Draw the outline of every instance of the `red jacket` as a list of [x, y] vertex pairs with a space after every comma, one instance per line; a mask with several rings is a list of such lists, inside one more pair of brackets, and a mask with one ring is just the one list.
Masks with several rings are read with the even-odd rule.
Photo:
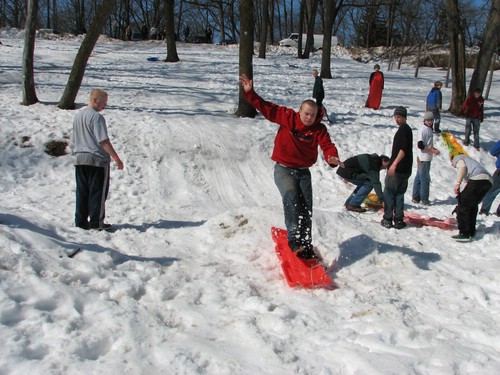
[[463, 104], [462, 103], [461, 109], [462, 113], [467, 117], [478, 119], [482, 122], [484, 119], [484, 99], [481, 95], [477, 99], [473, 94], [468, 96]]
[[253, 90], [244, 93], [245, 98], [268, 120], [280, 125], [275, 139], [273, 152], [271, 159], [289, 168], [309, 168], [317, 161], [318, 153], [318, 145], [322, 149], [325, 160], [330, 156], [338, 157], [338, 152], [335, 145], [331, 140], [326, 127], [321, 121], [324, 113], [323, 110], [319, 111], [315, 123], [310, 126], [306, 126], [301, 122], [299, 113], [290, 108], [280, 106], [264, 100]]

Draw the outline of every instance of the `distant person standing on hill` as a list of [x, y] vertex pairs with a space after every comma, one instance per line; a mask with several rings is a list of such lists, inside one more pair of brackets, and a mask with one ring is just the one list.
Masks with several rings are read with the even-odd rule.
[[316, 103], [319, 109], [323, 108], [323, 104], [322, 103], [325, 96], [324, 88], [322, 79], [319, 75], [317, 70], [313, 68], [312, 73], [312, 75], [315, 79], [313, 88], [313, 92], [312, 96], [315, 100], [316, 98]]
[[441, 91], [442, 84], [439, 80], [434, 83], [434, 86], [429, 93], [426, 100], [426, 111], [432, 112], [434, 118], [433, 125], [433, 132], [439, 134], [440, 132], [440, 124], [441, 118], [440, 114], [442, 109], [442, 95]]
[[105, 91], [98, 89], [93, 89], [87, 107], [76, 113], [73, 121], [72, 144], [75, 157], [76, 199], [75, 226], [84, 229], [95, 229], [104, 230], [109, 229], [112, 225], [104, 223], [105, 213], [105, 203], [109, 190], [110, 160], [113, 159], [119, 170], [123, 170], [124, 166], [109, 139], [105, 118], [99, 113], [107, 106], [108, 96]]
[[382, 92], [384, 88], [384, 75], [380, 70], [380, 66], [381, 65], [377, 64], [373, 67], [375, 71], [371, 73], [369, 80], [369, 87], [370, 85], [369, 94], [365, 106], [369, 108], [375, 109], [379, 109], [380, 107], [382, 96]]
[[474, 138], [473, 146], [478, 150], [480, 146], [479, 137], [480, 125], [484, 119], [484, 99], [481, 94], [481, 91], [478, 87], [474, 92], [474, 93], [468, 96], [465, 101], [461, 107], [462, 114], [466, 117], [465, 132], [465, 138], [464, 145], [468, 146], [470, 143], [470, 136], [472, 131]]

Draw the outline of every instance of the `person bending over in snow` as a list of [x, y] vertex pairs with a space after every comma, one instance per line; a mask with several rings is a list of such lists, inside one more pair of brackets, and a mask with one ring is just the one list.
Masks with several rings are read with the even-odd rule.
[[[453, 167], [457, 169], [457, 179], [454, 192], [457, 196], [458, 204], [456, 209], [459, 234], [451, 237], [460, 242], [468, 242], [476, 235], [476, 223], [479, 204], [492, 186], [492, 178], [484, 167], [478, 162], [470, 157], [463, 154], [459, 154], [451, 157], [451, 163]], [[462, 182], [467, 182], [465, 187], [461, 192], [460, 189]]]
[[284, 212], [285, 223], [288, 233], [289, 246], [300, 258], [309, 259], [316, 257], [312, 245], [312, 221], [313, 199], [310, 168], [317, 160], [318, 154], [318, 146], [322, 149], [325, 160], [331, 167], [344, 166], [339, 158], [336, 146], [332, 142], [326, 127], [321, 121], [324, 112], [319, 110], [314, 100], [307, 100], [302, 103], [297, 113], [292, 109], [265, 101], [253, 90], [253, 81], [243, 74], [239, 79], [244, 91], [244, 96], [254, 108], [258, 110], [268, 120], [279, 125], [274, 144], [274, 148], [271, 159], [276, 162], [274, 169], [274, 179], [282, 197]]
[[387, 169], [389, 162], [389, 157], [384, 155], [370, 154], [362, 154], [352, 157], [344, 161], [344, 166], [337, 169], [337, 174], [345, 180], [357, 186], [345, 203], [346, 210], [357, 212], [366, 212], [366, 209], [361, 207], [361, 205], [372, 189], [375, 189], [379, 201], [383, 201], [384, 197], [380, 180], [380, 170]]

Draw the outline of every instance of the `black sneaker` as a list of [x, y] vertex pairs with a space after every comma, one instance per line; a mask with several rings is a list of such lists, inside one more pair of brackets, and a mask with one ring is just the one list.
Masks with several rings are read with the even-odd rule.
[[469, 242], [471, 241], [471, 237], [466, 235], [460, 234], [450, 237], [453, 239], [457, 241], [458, 242]]
[[392, 220], [390, 220], [382, 219], [381, 221], [381, 225], [386, 228], [388, 228], [388, 229], [393, 227], [393, 225]]
[[418, 204], [420, 203], [420, 200], [418, 199], [412, 198], [412, 202]]
[[345, 206], [348, 211], [359, 212], [359, 213], [363, 213], [367, 211], [366, 209], [359, 206], [355, 206], [348, 204], [345, 205]]
[[95, 228], [89, 228], [91, 229], [101, 231], [107, 231], [111, 230], [112, 226], [112, 224], [104, 223], [99, 227]]
[[306, 246], [308, 247], [304, 247], [302, 251], [297, 252], [297, 258], [304, 259], [317, 259], [318, 257], [311, 246]]
[[406, 227], [407, 227], [407, 223], [402, 220], [398, 220], [400, 221], [395, 221], [394, 224], [394, 228], [397, 229], [402, 229]]

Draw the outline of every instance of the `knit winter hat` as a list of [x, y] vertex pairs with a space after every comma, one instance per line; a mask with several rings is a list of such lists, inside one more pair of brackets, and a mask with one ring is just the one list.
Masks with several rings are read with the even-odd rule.
[[407, 111], [405, 107], [399, 106], [394, 111], [394, 116], [398, 115], [406, 118], [407, 116]]
[[432, 112], [428, 111], [426, 113], [425, 111], [424, 117], [424, 121], [427, 120], [434, 120], [434, 116]]

